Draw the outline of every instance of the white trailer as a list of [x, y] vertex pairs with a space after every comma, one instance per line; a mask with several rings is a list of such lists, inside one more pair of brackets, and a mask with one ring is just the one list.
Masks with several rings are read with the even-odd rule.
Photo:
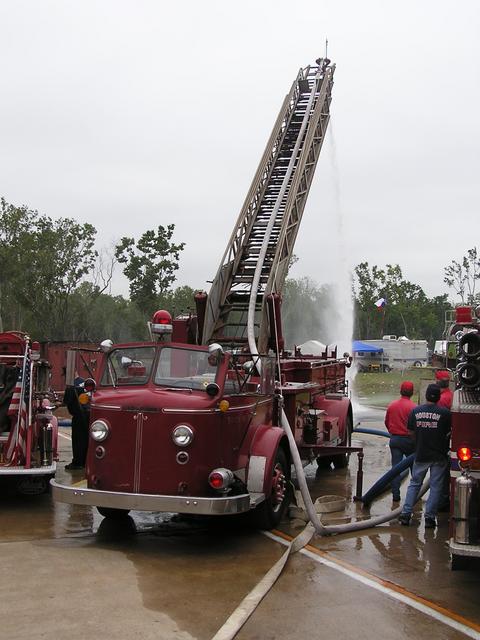
[[380, 340], [363, 340], [363, 342], [383, 349], [382, 360], [382, 369], [386, 370], [391, 369], [403, 370], [408, 367], [426, 367], [428, 362], [428, 348], [426, 340], [410, 340], [404, 336], [386, 335]]

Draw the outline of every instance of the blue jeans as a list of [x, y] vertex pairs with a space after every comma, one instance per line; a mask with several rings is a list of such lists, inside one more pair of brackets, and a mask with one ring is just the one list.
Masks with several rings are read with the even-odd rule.
[[448, 469], [448, 465], [447, 460], [440, 462], [415, 462], [412, 471], [412, 477], [408, 488], [405, 502], [403, 506], [402, 513], [407, 515], [412, 513], [414, 505], [416, 501], [424, 479], [428, 470], [430, 470], [430, 488], [425, 510], [425, 517], [432, 518], [436, 517], [439, 502], [442, 496], [444, 477]]
[[[415, 449], [415, 445], [413, 441], [409, 436], [391, 435], [389, 444], [391, 452], [391, 459], [392, 467], [401, 462], [403, 458], [413, 453]], [[400, 500], [400, 495], [401, 473], [391, 480], [391, 487], [393, 499]]]

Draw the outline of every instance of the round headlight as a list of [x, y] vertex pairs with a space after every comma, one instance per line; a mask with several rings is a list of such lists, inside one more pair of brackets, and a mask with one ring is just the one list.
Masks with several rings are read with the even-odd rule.
[[193, 440], [194, 435], [193, 431], [189, 426], [185, 425], [179, 425], [174, 428], [172, 434], [172, 438], [175, 444], [182, 447], [188, 446]]
[[104, 441], [107, 437], [110, 431], [108, 425], [104, 421], [100, 420], [96, 420], [91, 424], [90, 429], [90, 434], [93, 439], [98, 442]]

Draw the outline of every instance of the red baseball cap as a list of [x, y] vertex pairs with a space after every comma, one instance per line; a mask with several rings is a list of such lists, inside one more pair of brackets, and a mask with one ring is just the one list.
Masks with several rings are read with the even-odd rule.
[[435, 376], [436, 380], [448, 380], [450, 379], [450, 375], [448, 371], [444, 370], [438, 370], [435, 372]]
[[408, 395], [413, 395], [414, 385], [411, 381], [403, 381], [401, 384], [400, 390], [401, 394]]

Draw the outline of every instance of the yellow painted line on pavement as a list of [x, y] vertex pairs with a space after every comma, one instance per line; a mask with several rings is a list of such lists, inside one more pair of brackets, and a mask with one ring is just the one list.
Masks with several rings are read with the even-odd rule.
[[[472, 638], [480, 640], [480, 625], [438, 604], [409, 591], [403, 587], [392, 582], [379, 577], [336, 557], [325, 551], [319, 549], [309, 543], [299, 552], [317, 562], [321, 563], [345, 574], [414, 608], [459, 631]], [[278, 530], [272, 530], [271, 532], [263, 531], [264, 535], [285, 545], [291, 542], [292, 537]]]
[[78, 488], [87, 488], [87, 480], [88, 479], [84, 478], [83, 479], [77, 482], [73, 483], [72, 484], [71, 486]]

